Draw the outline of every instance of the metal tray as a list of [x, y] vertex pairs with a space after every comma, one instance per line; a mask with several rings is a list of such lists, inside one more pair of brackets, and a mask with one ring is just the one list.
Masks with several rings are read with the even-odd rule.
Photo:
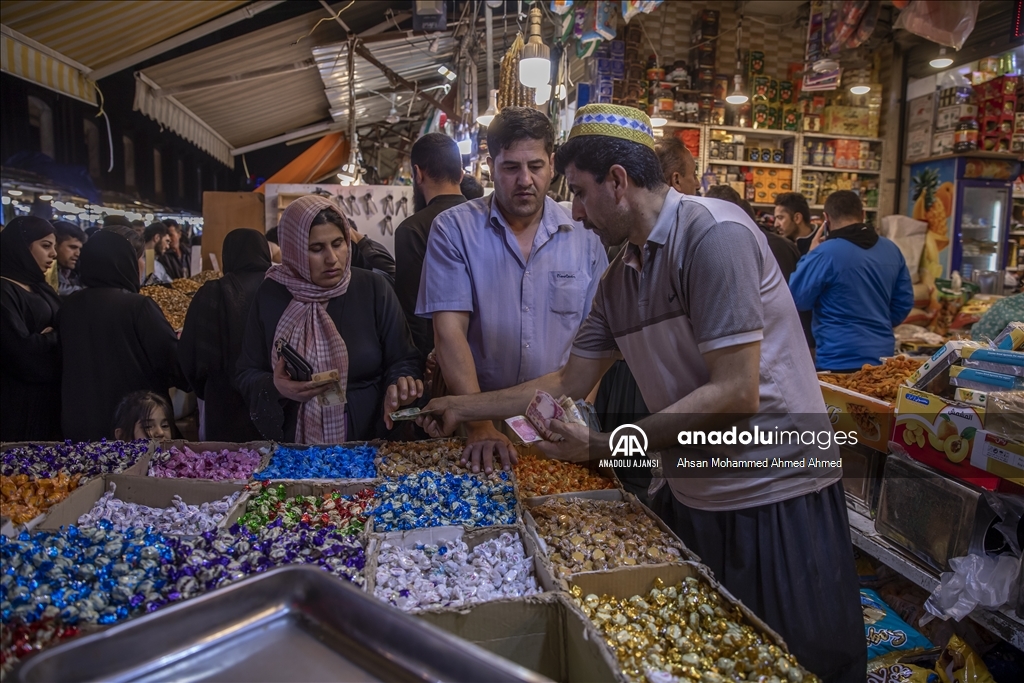
[[12, 672], [12, 680], [30, 682], [71, 681], [290, 681], [500, 681], [538, 683], [550, 680], [375, 600], [342, 580], [316, 567], [289, 566], [254, 577], [226, 588], [40, 653]]

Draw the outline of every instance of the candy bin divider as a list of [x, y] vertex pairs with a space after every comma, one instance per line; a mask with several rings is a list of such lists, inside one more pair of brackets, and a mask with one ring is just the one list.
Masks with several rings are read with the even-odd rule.
[[[675, 564], [643, 565], [632, 567], [622, 567], [611, 570], [574, 575], [571, 579], [571, 584], [580, 588], [583, 596], [590, 594], [613, 596], [620, 599], [647, 595], [654, 586], [655, 579], [660, 578], [666, 587], [675, 585], [692, 576], [704, 580], [729, 604], [737, 607], [747, 621], [788, 654], [789, 649], [783, 638], [733, 595], [713, 577], [711, 570], [699, 562], [685, 562]], [[602, 636], [601, 641], [605, 647], [609, 647]], [[568, 602], [572, 603], [572, 597], [567, 597]], [[576, 606], [577, 611], [582, 615], [582, 611]], [[805, 678], [810, 675], [805, 671]]]
[[[151, 468], [158, 455], [173, 448], [181, 449], [187, 447], [196, 453], [209, 452], [218, 452], [228, 450], [236, 452], [242, 448], [258, 451], [262, 457], [254, 473], [266, 466], [275, 444], [271, 441], [229, 442], [205, 441], [190, 441], [182, 439], [154, 442], [154, 448], [147, 465], [144, 476], [152, 476]], [[252, 480], [251, 474], [247, 479], [229, 480], [216, 480], [178, 477], [178, 479], [187, 479], [195, 481], [216, 481], [236, 483], [245, 483]], [[172, 478], [170, 477], [154, 477], [158, 478]]]
[[[375, 488], [380, 481], [379, 479], [371, 480], [330, 480], [334, 483], [326, 483], [319, 480], [270, 480], [270, 487], [284, 484], [287, 498], [292, 498], [296, 496], [320, 496], [324, 493], [336, 491], [346, 496], [355, 494], [367, 488]], [[225, 521], [227, 529], [237, 522], [240, 517], [247, 512], [247, 503], [256, 497], [249, 488], [246, 497], [246, 505], [235, 508]], [[362, 541], [366, 541], [368, 536], [369, 517], [363, 531], [358, 535]]]
[[242, 493], [218, 524], [218, 528], [224, 528], [231, 517], [249, 498], [244, 485], [238, 484], [197, 480], [168, 479], [143, 476], [117, 474], [94, 478], [74, 491], [63, 501], [50, 509], [45, 520], [37, 528], [41, 530], [53, 530], [72, 524], [77, 525], [80, 516], [89, 512], [95, 504], [108, 490], [111, 482], [117, 485], [115, 497], [126, 502], [134, 502], [154, 507], [169, 507], [174, 494], [178, 494], [186, 504], [198, 505], [204, 502], [212, 502], [238, 491]]
[[559, 594], [547, 593], [520, 599], [498, 600], [474, 605], [464, 609], [422, 611], [415, 613], [416, 617], [552, 680], [567, 683], [626, 683], [615, 660], [598, 644], [601, 638], [591, 623]]
[[[375, 596], [375, 579], [380, 549], [383, 542], [388, 541], [403, 548], [409, 548], [419, 544], [434, 545], [441, 541], [454, 541], [462, 538], [471, 551], [488, 540], [500, 537], [504, 533], [518, 534], [526, 555], [533, 559], [534, 574], [540, 587], [544, 591], [552, 590], [543, 584], [539, 573], [540, 561], [536, 546], [526, 533], [522, 523], [511, 525], [499, 525], [488, 527], [474, 527], [469, 529], [459, 526], [430, 527], [418, 529], [371, 534], [367, 545], [366, 582], [368, 592]], [[473, 606], [456, 608], [439, 606], [433, 609], [444, 611], [469, 609]], [[410, 613], [421, 613], [430, 609]]]
[[47, 512], [44, 512], [27, 522], [18, 525], [14, 525], [12, 520], [6, 517], [2, 517], [2, 525], [0, 525], [0, 534], [9, 538], [14, 538], [23, 531], [31, 531], [46, 519]]
[[[270, 453], [266, 454], [259, 467], [253, 474], [261, 472], [269, 465], [278, 447], [300, 450], [316, 447], [321, 448], [339, 447], [350, 448], [365, 446], [371, 446], [378, 448], [385, 442], [377, 440], [344, 442], [332, 444], [301, 444], [272, 442], [273, 448]], [[334, 482], [368, 482], [379, 481], [380, 477], [376, 477], [362, 479], [352, 478], [310, 478], [294, 479], [274, 478], [274, 482], [282, 483], [295, 482], [307, 482], [328, 484]], [[254, 477], [250, 480], [260, 481]]]

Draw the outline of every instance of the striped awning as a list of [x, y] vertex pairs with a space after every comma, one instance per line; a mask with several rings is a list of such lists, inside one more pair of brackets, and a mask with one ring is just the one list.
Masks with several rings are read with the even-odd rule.
[[0, 36], [0, 70], [49, 89], [95, 106], [98, 104], [94, 84], [76, 67], [48, 53], [20, 41], [4, 32]]
[[235, 160], [231, 153], [232, 145], [197, 115], [173, 97], [158, 97], [151, 86], [152, 82], [142, 74], [137, 74], [134, 109], [166, 126], [182, 137], [228, 166], [234, 168]]
[[86, 0], [64, 1], [5, 0], [0, 4], [3, 25], [91, 69], [100, 68], [203, 23], [244, 4], [245, 0]]

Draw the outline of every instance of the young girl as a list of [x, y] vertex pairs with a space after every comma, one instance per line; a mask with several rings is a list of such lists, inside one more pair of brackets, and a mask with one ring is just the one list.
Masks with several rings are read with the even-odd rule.
[[113, 437], [118, 440], [153, 439], [168, 439], [172, 436], [170, 420], [173, 413], [166, 399], [155, 393], [147, 391], [136, 391], [125, 396], [116, 408], [113, 427]]

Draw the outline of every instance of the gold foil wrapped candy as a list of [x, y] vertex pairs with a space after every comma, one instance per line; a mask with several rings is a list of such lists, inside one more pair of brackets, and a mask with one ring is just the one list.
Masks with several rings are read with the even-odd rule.
[[704, 683], [722, 683], [739, 680], [785, 683], [809, 683], [817, 679], [800, 667], [792, 656], [782, 650], [746, 622], [738, 608], [726, 603], [711, 585], [700, 579], [689, 577], [678, 585], [666, 587], [659, 578], [646, 596], [633, 596], [627, 599], [591, 594], [584, 596], [578, 586], [573, 586], [571, 592], [576, 603], [597, 628], [617, 657], [626, 676], [634, 681], [690, 681]]

